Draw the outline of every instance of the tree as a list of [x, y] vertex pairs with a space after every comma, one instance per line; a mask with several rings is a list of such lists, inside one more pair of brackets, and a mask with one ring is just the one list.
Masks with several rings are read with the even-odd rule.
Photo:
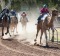
[[60, 0], [1, 0], [1, 5], [2, 9], [6, 6], [7, 6], [12, 9], [14, 9], [18, 11], [19, 10], [23, 7], [24, 9], [24, 5], [25, 6], [30, 8], [38, 6], [40, 7], [44, 4], [47, 4], [49, 8], [52, 7], [56, 7], [54, 8], [59, 7], [60, 3]]
[[1, 1], [0, 6], [1, 4], [1, 9], [4, 9], [5, 5], [5, 1], [4, 0], [0, 0]]

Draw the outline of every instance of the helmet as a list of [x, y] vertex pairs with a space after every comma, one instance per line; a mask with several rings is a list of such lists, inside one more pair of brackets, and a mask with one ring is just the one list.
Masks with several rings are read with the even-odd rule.
[[25, 12], [22, 13], [25, 14]]
[[14, 9], [10, 10], [13, 11], [13, 10]]
[[6, 5], [4, 9], [8, 9], [8, 5], [7, 7]]
[[44, 3], [43, 8], [46, 8], [48, 6], [45, 4]]

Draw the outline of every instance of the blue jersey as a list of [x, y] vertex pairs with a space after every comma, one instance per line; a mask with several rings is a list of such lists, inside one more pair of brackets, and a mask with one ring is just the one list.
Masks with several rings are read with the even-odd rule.
[[3, 9], [1, 13], [0, 14], [0, 18], [2, 18], [5, 14], [6, 12], [8, 15], [9, 11], [8, 9]]
[[16, 12], [15, 11], [11, 11], [11, 14], [14, 16], [16, 16]]

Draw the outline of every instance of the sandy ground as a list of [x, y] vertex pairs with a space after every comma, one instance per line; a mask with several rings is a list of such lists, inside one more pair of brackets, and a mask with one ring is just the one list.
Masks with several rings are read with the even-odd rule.
[[[56, 43], [49, 43], [49, 48], [44, 48], [39, 46], [34, 46], [33, 44], [34, 44], [35, 35], [36, 35], [36, 27], [33, 21], [33, 23], [29, 23], [29, 24], [32, 24], [27, 26], [27, 29], [26, 30], [22, 30], [21, 24], [20, 23], [18, 24], [19, 27], [18, 27], [18, 34], [15, 36], [15, 35], [12, 35], [12, 37], [11, 37], [12, 39], [11, 40], [3, 40], [0, 38], [0, 56], [60, 56], [60, 45]], [[37, 40], [38, 40], [37, 43], [39, 43], [39, 37], [40, 37], [40, 33]], [[30, 31], [28, 27], [31, 26], [32, 28], [30, 28]], [[2, 37], [1, 35], [0, 37]], [[10, 37], [8, 37], [9, 39]], [[34, 25], [34, 26], [33, 26]], [[35, 28], [34, 27], [35, 27]], [[21, 29], [20, 28], [21, 28]], [[33, 28], [34, 28], [34, 29]], [[20, 30], [19, 29], [20, 29]], [[33, 29], [33, 30], [32, 30]], [[7, 36], [6, 37], [7, 37]]]
[[11, 41], [7, 40], [4, 40], [0, 39], [0, 56], [60, 56], [60, 52], [59, 54], [60, 50], [60, 49], [56, 47], [52, 47], [54, 46], [48, 48], [44, 48], [39, 46], [28, 45], [23, 43], [20, 43], [16, 40], [9, 40]]

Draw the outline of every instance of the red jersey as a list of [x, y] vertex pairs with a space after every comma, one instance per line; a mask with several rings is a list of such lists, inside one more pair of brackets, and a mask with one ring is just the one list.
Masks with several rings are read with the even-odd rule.
[[24, 13], [22, 13], [21, 16], [26, 16], [26, 14]]
[[42, 15], [44, 13], [49, 13], [48, 8], [42, 8], [41, 11]]

